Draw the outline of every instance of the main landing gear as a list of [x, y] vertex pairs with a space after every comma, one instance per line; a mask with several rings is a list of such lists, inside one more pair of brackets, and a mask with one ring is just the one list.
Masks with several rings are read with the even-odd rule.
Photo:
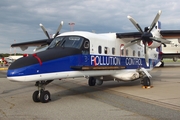
[[46, 90], [45, 91], [45, 86], [54, 80], [49, 80], [47, 81], [37, 81], [35, 85], [36, 86], [38, 87], [38, 90], [33, 93], [32, 98], [34, 102], [39, 102], [46, 103], [50, 101], [51, 100], [50, 96], [50, 92]]
[[141, 83], [143, 86], [143, 88], [151, 88], [152, 87], [151, 84], [150, 78], [152, 77], [147, 71], [146, 69], [142, 68], [140, 68], [139, 71], [141, 75], [142, 77], [143, 75], [141, 82]]
[[98, 85], [102, 85], [103, 84], [103, 80], [100, 80], [93, 77], [89, 77], [88, 84], [90, 86], [95, 86], [97, 84]]
[[144, 77], [142, 81], [141, 79], [141, 84], [144, 86], [149, 87], [147, 86], [151, 86], [150, 78], [146, 77]]

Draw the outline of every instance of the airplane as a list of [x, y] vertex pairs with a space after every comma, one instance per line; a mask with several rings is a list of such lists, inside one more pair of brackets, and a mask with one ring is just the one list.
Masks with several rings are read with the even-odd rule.
[[88, 86], [102, 85], [104, 81], [110, 81], [108, 80], [119, 81], [129, 81], [140, 80], [142, 85], [148, 87], [152, 86], [150, 80], [152, 76], [149, 73], [156, 65], [161, 64], [161, 45], [170, 44], [170, 41], [165, 38], [180, 38], [180, 30], [166, 30], [154, 29], [159, 18], [161, 14], [161, 10], [159, 10], [153, 21], [149, 27], [145, 27], [144, 32], [140, 26], [131, 16], [127, 16], [133, 25], [137, 28], [138, 32], [110, 33], [103, 33], [99, 34], [90, 32], [82, 31], [76, 31], [66, 32], [59, 34], [63, 24], [63, 22], [61, 22], [53, 38], [49, 37], [48, 33], [42, 24], [39, 24], [48, 38], [46, 39], [28, 42], [12, 44], [11, 47], [19, 47], [24, 50], [31, 46], [37, 46], [35, 51], [40, 49], [47, 45], [49, 47], [45, 50], [31, 54], [24, 54], [23, 57], [17, 60], [10, 65], [7, 72], [7, 77], [10, 81], [27, 82], [34, 82], [38, 89], [33, 93], [32, 98], [34, 102], [39, 102], [46, 103], [51, 100], [50, 92], [45, 89], [47, 85], [53, 81], [66, 78], [70, 78], [83, 77], [88, 79]]
[[16, 60], [24, 56], [18, 55], [19, 56], [15, 55], [11, 55], [7, 57], [4, 57], [5, 61], [6, 59], [7, 65], [9, 65]]
[[162, 46], [161, 50], [162, 48], [162, 65], [161, 63], [160, 67], [164, 67], [164, 63], [163, 60], [166, 59], [171, 59], [174, 61], [172, 62], [177, 62], [177, 61], [180, 57], [180, 39], [179, 38], [177, 39], [171, 39], [173, 40], [169, 39], [170, 42], [171, 40], [171, 44], [167, 44], [166, 47]]

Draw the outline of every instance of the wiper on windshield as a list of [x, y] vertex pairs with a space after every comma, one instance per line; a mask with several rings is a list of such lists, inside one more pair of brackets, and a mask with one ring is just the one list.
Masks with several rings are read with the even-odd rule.
[[63, 40], [58, 42], [58, 43], [61, 42], [59, 46], [63, 47], [63, 43], [64, 44], [66, 40], [65, 39]]

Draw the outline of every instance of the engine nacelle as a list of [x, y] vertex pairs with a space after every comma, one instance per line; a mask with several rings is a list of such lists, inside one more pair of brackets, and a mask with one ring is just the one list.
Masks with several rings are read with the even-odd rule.
[[153, 43], [148, 44], [148, 47], [151, 48], [158, 48], [161, 44], [161, 43], [154, 41], [151, 42]]

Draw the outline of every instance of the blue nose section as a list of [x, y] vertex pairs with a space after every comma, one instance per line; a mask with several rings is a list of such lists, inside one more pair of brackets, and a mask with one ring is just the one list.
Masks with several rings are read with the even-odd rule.
[[25, 71], [21, 69], [15, 69], [13, 70], [8, 70], [7, 73], [7, 77], [9, 77], [20, 76], [25, 75]]
[[[32, 54], [25, 57], [23, 57], [17, 60], [10, 65], [8, 70], [7, 73], [7, 77], [20, 76], [30, 75], [47, 73], [54, 72], [59, 72], [65, 70], [70, 70], [70, 58], [77, 55], [81, 54], [81, 50], [73, 48], [61, 48], [63, 47], [59, 48], [50, 49], [40, 52], [36, 54]], [[76, 57], [75, 61], [79, 60]]]

